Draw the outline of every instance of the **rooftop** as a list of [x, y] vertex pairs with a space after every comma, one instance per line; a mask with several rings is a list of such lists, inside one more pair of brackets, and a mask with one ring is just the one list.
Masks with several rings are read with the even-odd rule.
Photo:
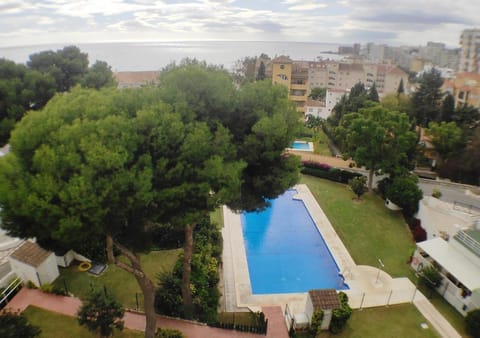
[[316, 310], [329, 310], [341, 308], [341, 304], [336, 290], [332, 289], [320, 289], [316, 290], [311, 290], [308, 292], [314, 308]]
[[33, 242], [29, 241], [25, 241], [24, 244], [14, 251], [10, 257], [33, 267], [37, 267], [43, 263], [48, 257], [52, 253], [42, 248], [37, 244]]
[[437, 238], [417, 243], [418, 248], [419, 247], [438, 263], [447, 271], [457, 279], [470, 290], [474, 290], [480, 288], [480, 267], [476, 265], [451, 245], [441, 238]]

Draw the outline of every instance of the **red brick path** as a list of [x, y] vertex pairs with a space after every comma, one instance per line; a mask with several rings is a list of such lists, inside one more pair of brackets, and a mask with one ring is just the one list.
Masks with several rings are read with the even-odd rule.
[[[7, 305], [7, 309], [23, 311], [30, 305], [71, 316], [75, 316], [81, 302], [78, 298], [53, 295], [44, 293], [38, 290], [23, 288], [19, 292]], [[260, 338], [265, 336], [261, 335], [221, 329], [209, 327], [204, 325], [182, 320], [158, 316], [157, 323], [157, 327], [172, 328], [182, 331], [189, 338]], [[280, 307], [273, 306], [261, 308], [269, 320], [267, 338], [288, 338], [287, 330], [283, 317], [282, 311]], [[124, 317], [125, 327], [135, 330], [143, 331], [145, 327], [145, 315], [138, 313], [126, 312]]]

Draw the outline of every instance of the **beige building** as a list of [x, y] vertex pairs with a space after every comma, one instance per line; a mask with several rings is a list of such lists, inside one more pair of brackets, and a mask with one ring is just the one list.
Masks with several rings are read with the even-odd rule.
[[443, 86], [443, 90], [451, 93], [454, 97], [456, 106], [467, 104], [471, 105], [475, 107], [480, 108], [480, 73], [468, 72], [460, 72], [462, 73], [457, 73], [454, 79], [449, 79], [445, 81]]
[[459, 72], [473, 72], [480, 73], [480, 29], [467, 29], [462, 32], [460, 39], [461, 49], [460, 53], [459, 68], [458, 67]]
[[[396, 92], [402, 79], [406, 89], [408, 82], [408, 75], [402, 70], [395, 65], [391, 65], [372, 63], [362, 63], [357, 60], [352, 62], [324, 61], [315, 62], [295, 61], [286, 56], [282, 56], [272, 59], [270, 63], [266, 63], [266, 76], [271, 74], [272, 84], [279, 84], [285, 86], [288, 91], [290, 100], [294, 101], [298, 111], [307, 114], [315, 111], [315, 115], [329, 115], [333, 107], [341, 96], [349, 91], [356, 83], [361, 82], [365, 84], [366, 88], [370, 88], [375, 83], [379, 96], [381, 97], [387, 94]], [[332, 97], [325, 100], [325, 109], [318, 111], [318, 104], [314, 105], [310, 102], [307, 109], [307, 102], [308, 96], [315, 87], [326, 88]], [[334, 104], [329, 105], [329, 101]], [[338, 98], [338, 93], [341, 93]]]
[[302, 62], [295, 62], [286, 56], [282, 56], [275, 58], [271, 61], [272, 67], [272, 83], [286, 86], [289, 94], [289, 99], [295, 103], [298, 111], [304, 113], [305, 111], [305, 105], [307, 98], [308, 63]]

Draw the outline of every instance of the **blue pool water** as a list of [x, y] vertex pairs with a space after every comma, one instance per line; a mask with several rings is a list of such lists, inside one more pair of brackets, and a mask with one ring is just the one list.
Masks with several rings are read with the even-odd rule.
[[309, 143], [302, 142], [296, 141], [292, 144], [291, 148], [295, 149], [306, 150], [310, 150], [310, 146]]
[[324, 289], [331, 288], [339, 290], [348, 288], [339, 274], [339, 270], [324, 241], [303, 202], [292, 198], [296, 194], [296, 190], [287, 190], [284, 194], [271, 202], [271, 207], [264, 211], [258, 213], [254, 212], [242, 213], [241, 218], [251, 285], [253, 294], [293, 293], [300, 292], [306, 292], [313, 289]]

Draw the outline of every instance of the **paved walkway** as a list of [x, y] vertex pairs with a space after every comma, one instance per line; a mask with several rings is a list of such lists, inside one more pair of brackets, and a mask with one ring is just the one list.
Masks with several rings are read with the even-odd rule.
[[[309, 212], [326, 243], [340, 270], [350, 288], [344, 291], [348, 294], [350, 306], [355, 309], [367, 307], [375, 307], [405, 303], [413, 303], [441, 336], [447, 338], [456, 338], [460, 336], [448, 322], [416, 288], [414, 284], [407, 278], [393, 278], [385, 272], [375, 267], [356, 265], [328, 219], [312, 194], [306, 185], [298, 185], [294, 187], [298, 193], [294, 198], [303, 200]], [[305, 312], [306, 293], [267, 295], [252, 295], [249, 276], [240, 217], [224, 206], [224, 220], [225, 226], [223, 230], [224, 246], [224, 272], [223, 276], [228, 290], [227, 307], [247, 307], [255, 311], [266, 308], [265, 305], [275, 305], [284, 307], [287, 303], [294, 314]], [[286, 326], [285, 320], [282, 315], [282, 326]]]
[[[281, 309], [282, 308], [278, 307], [266, 307], [265, 312], [266, 316], [269, 320], [267, 336], [209, 327], [203, 324], [179, 319], [169, 318], [161, 316], [157, 316], [157, 327], [177, 329], [183, 332], [187, 338], [266, 338], [288, 338], [285, 323], [283, 322], [283, 330], [280, 323], [284, 320]], [[30, 305], [31, 305], [51, 311], [71, 316], [76, 316], [77, 310], [81, 305], [81, 301], [75, 297], [67, 297], [47, 294], [35, 289], [22, 288], [19, 292], [7, 305], [7, 309], [23, 311]], [[124, 317], [125, 327], [134, 330], [144, 331], [145, 327], [145, 317], [142, 313], [127, 312]]]

